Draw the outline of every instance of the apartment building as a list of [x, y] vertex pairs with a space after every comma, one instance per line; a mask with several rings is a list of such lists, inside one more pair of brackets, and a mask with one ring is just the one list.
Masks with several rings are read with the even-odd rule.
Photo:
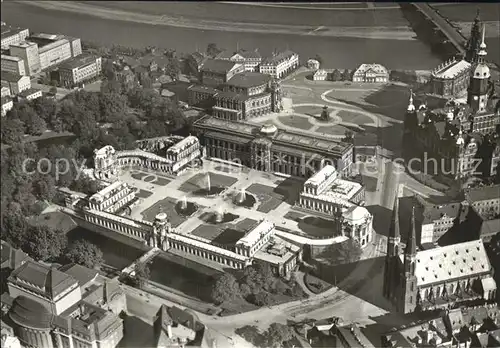
[[252, 72], [258, 71], [258, 66], [262, 61], [262, 57], [257, 50], [251, 51], [244, 50], [240, 50], [236, 52], [224, 51], [215, 57], [215, 59], [227, 60], [235, 62], [244, 65], [245, 71]]
[[20, 43], [26, 39], [29, 35], [29, 29], [12, 27], [8, 25], [1, 25], [1, 46], [2, 50], [8, 50], [11, 45]]
[[70, 88], [80, 85], [89, 80], [99, 76], [102, 70], [102, 58], [100, 57], [89, 55], [84, 55], [86, 56], [76, 57], [71, 59], [63, 63], [59, 66], [59, 81], [62, 86]]
[[2, 87], [8, 87], [11, 95], [16, 95], [27, 89], [31, 88], [31, 81], [29, 76], [23, 76], [10, 72], [1, 71], [1, 83]]
[[29, 101], [42, 97], [43, 94], [41, 90], [39, 89], [34, 88], [30, 88], [26, 90], [24, 90], [20, 93], [17, 96], [18, 101], [20, 100], [24, 100]]
[[26, 75], [33, 75], [41, 71], [40, 58], [39, 54], [38, 45], [33, 42], [23, 41], [13, 44], [11, 44], [9, 49], [10, 51], [10, 55], [21, 58], [24, 62], [25, 70]]
[[10, 92], [10, 88], [3, 86], [1, 88], [1, 98], [6, 97], [11, 95]]
[[26, 75], [26, 71], [23, 59], [19, 57], [11, 56], [2, 54], [1, 57], [1, 70], [4, 71], [12, 72], [19, 75], [23, 76]]

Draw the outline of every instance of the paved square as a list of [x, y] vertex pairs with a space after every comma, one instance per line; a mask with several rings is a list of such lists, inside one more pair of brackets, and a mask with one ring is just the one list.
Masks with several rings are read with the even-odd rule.
[[340, 110], [337, 112], [337, 116], [341, 118], [343, 122], [354, 123], [360, 125], [371, 123], [372, 121], [370, 118], [354, 111], [344, 110]]

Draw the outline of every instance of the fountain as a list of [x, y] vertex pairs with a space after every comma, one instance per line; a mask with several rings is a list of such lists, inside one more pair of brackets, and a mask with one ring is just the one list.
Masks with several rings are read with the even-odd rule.
[[215, 213], [214, 217], [214, 221], [217, 223], [221, 223], [224, 219], [224, 217], [225, 213], [222, 210], [222, 208], [219, 208]]
[[177, 213], [182, 216], [191, 216], [198, 210], [198, 206], [194, 203], [192, 202], [188, 202], [186, 196], [184, 196], [182, 200], [181, 200], [177, 203], [175, 208]]
[[248, 194], [245, 190], [245, 188], [242, 188], [241, 191], [234, 196], [233, 203], [236, 205], [245, 207], [250, 208], [252, 208], [256, 202], [255, 198], [252, 194]]
[[238, 218], [239, 218], [239, 216], [231, 213], [226, 212], [223, 207], [218, 207], [208, 218], [208, 220], [203, 220], [206, 222], [213, 224], [217, 224], [226, 223], [234, 220]]
[[205, 181], [204, 179], [205, 185], [206, 187], [200, 189], [193, 193], [197, 195], [202, 195], [208, 197], [212, 197], [218, 195], [225, 190], [225, 187], [216, 186], [212, 186], [210, 175], [207, 171], [205, 177]]

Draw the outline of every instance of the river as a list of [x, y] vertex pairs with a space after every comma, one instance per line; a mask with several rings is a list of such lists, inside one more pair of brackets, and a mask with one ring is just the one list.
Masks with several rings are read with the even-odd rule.
[[209, 43], [216, 43], [220, 48], [234, 49], [238, 46], [247, 49], [258, 48], [262, 55], [268, 55], [275, 49], [283, 49], [288, 48], [297, 52], [302, 58], [313, 57], [317, 54], [321, 57], [326, 68], [353, 68], [362, 63], [376, 62], [384, 65], [391, 69], [431, 69], [442, 61], [432, 53], [429, 46], [415, 39], [406, 40], [345, 37], [333, 37], [297, 34], [254, 33], [206, 30], [161, 26], [115, 20], [103, 19], [83, 14], [44, 9], [19, 2], [4, 2], [2, 6], [2, 20], [9, 24], [26, 27], [35, 32], [61, 33], [108, 45], [116, 44], [142, 48], [149, 45], [165, 48], [173, 48], [180, 52], [194, 52], [197, 48], [204, 50]]

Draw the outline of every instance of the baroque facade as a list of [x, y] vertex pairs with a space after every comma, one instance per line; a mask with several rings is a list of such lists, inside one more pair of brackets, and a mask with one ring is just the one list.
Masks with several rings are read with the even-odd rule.
[[[140, 166], [147, 169], [153, 169], [174, 175], [180, 174], [187, 166], [191, 165], [202, 156], [201, 151], [200, 144], [197, 138], [193, 136], [189, 136], [185, 138], [179, 137], [170, 137], [151, 139], [151, 142], [159, 145], [151, 148], [121, 151], [116, 151], [113, 147], [108, 145], [98, 150], [94, 150], [94, 174], [96, 178], [104, 180], [115, 179], [118, 169], [124, 166]], [[147, 144], [147, 139], [138, 144]]]

